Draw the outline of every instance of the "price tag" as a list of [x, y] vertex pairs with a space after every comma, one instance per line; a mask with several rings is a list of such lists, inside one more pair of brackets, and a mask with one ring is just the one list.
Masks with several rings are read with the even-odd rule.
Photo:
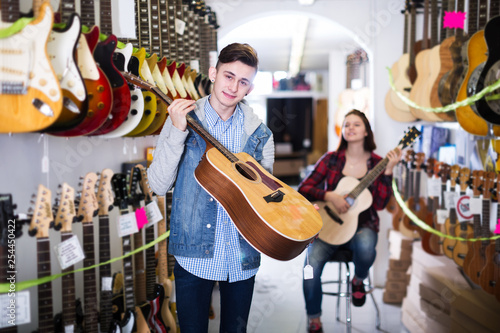
[[177, 18], [175, 20], [175, 30], [177, 34], [182, 35], [184, 34], [185, 27], [187, 23]]
[[451, 191], [448, 191], [444, 192], [444, 198], [445, 208], [448, 209], [455, 208], [456, 200], [456, 199], [459, 195], [459, 193], [457, 192]]
[[313, 277], [313, 267], [310, 265], [306, 265], [304, 268], [304, 280], [312, 279]]
[[135, 213], [129, 213], [124, 215], [120, 215], [119, 220], [117, 224], [118, 232], [118, 236], [121, 237], [133, 234], [137, 232], [138, 232], [137, 222], [136, 220]]
[[482, 199], [478, 198], [470, 198], [470, 213], [474, 215], [480, 215], [482, 212]]
[[456, 198], [455, 207], [457, 214], [457, 218], [459, 222], [462, 222], [467, 221], [472, 219], [473, 215], [471, 211], [470, 203], [471, 197], [467, 195], [463, 195]]
[[498, 219], [495, 230], [494, 229], [494, 233], [498, 235], [499, 233], [500, 235], [500, 219]]
[[76, 235], [73, 235], [72, 237], [54, 246], [54, 250], [55, 250], [61, 269], [65, 269], [79, 262], [85, 258], [82, 248]]
[[446, 220], [449, 216], [449, 211], [445, 209], [437, 209], [436, 212], [436, 220], [438, 224], [444, 224]]
[[111, 277], [102, 277], [101, 282], [102, 287], [102, 291], [112, 291], [113, 278]]
[[427, 178], [427, 195], [430, 197], [440, 197], [441, 193], [441, 182], [439, 178]]
[[144, 226], [148, 224], [148, 221], [144, 207], [141, 207], [135, 211], [135, 217], [137, 222], [137, 226], [139, 230], [143, 228]]
[[146, 210], [147, 218], [149, 222], [147, 226], [151, 226], [157, 223], [162, 220], [163, 220], [163, 217], [156, 201], [153, 201], [146, 206]]
[[26, 324], [31, 322], [30, 308], [30, 295], [28, 289], [20, 292], [0, 294], [0, 328], [11, 327], [18, 325]]

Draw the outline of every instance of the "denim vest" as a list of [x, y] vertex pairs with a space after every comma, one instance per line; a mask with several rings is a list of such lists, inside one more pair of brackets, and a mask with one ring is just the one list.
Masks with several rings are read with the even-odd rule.
[[[189, 133], [185, 142], [185, 149], [179, 164], [179, 168], [173, 194], [169, 244], [169, 253], [182, 256], [202, 258], [209, 258], [213, 257], [215, 238], [217, 208], [215, 199], [199, 185], [194, 176], [195, 171], [205, 151], [206, 143], [200, 135], [188, 127]], [[263, 148], [271, 136], [271, 131], [262, 123], [250, 136], [246, 137], [244, 144], [243, 151], [251, 155], [259, 163], [263, 157]], [[260, 264], [260, 253], [253, 248], [240, 234], [239, 236], [241, 261], [243, 270], [257, 268]], [[199, 123], [199, 119], [193, 111], [189, 114]]]

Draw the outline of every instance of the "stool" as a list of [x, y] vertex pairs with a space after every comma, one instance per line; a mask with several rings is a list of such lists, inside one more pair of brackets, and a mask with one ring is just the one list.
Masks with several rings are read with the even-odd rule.
[[[352, 251], [348, 249], [343, 249], [341, 246], [327, 262], [331, 262], [338, 263], [338, 280], [326, 281], [322, 281], [322, 284], [329, 284], [331, 283], [338, 284], [338, 292], [327, 292], [323, 291], [323, 295], [337, 296], [336, 319], [340, 322], [340, 298], [344, 297], [346, 302], [346, 320], [347, 332], [351, 332], [351, 297], [352, 293], [351, 278], [349, 263], [352, 262]], [[366, 284], [365, 282], [365, 292], [370, 295], [374, 305], [376, 313], [376, 329], [379, 330], [381, 325], [380, 320], [380, 311], [372, 292], [373, 292], [374, 288], [371, 283], [370, 273]], [[342, 265], [343, 263], [346, 269], [345, 278], [342, 279]]]

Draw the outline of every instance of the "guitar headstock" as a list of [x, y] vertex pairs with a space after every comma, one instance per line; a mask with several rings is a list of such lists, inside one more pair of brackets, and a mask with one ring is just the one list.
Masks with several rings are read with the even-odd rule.
[[450, 172], [449, 177], [450, 175], [451, 188], [453, 188], [456, 186], [458, 178], [460, 171], [460, 166], [456, 164], [452, 165], [454, 166], [448, 167], [450, 168]]
[[446, 163], [442, 162], [439, 162], [437, 165], [438, 170], [437, 173], [437, 177], [440, 177], [441, 179], [441, 183], [444, 184], [445, 184], [450, 177], [451, 171], [450, 165]]
[[425, 153], [421, 152], [417, 153], [416, 152], [415, 159], [415, 166], [417, 171], [419, 171], [421, 170], [423, 165], [424, 165], [425, 157]]
[[150, 187], [149, 184], [147, 173], [147, 169], [141, 164], [137, 164], [135, 167], [139, 169], [141, 173], [140, 185], [143, 193], [145, 197], [146, 202], [151, 202], [153, 199], [153, 192]]
[[479, 197], [481, 193], [481, 189], [480, 188], [483, 182], [483, 178], [484, 172], [483, 170], [473, 170], [472, 175], [472, 185], [473, 195], [477, 197]]
[[97, 193], [97, 197], [99, 208], [98, 215], [103, 216], [108, 215], [110, 210], [114, 207], [112, 202], [114, 201], [113, 196], [111, 185], [111, 180], [113, 176], [114, 172], [110, 169], [103, 169], [100, 175], [99, 185]]
[[466, 190], [469, 186], [471, 177], [471, 172], [469, 168], [467, 168], [463, 167], [465, 168], [460, 168], [458, 179], [459, 179], [459, 183], [461, 192], [465, 192]]
[[[497, 187], [496, 188], [496, 195], [497, 201], [500, 205], [500, 174], [497, 175], [496, 183]], [[500, 216], [499, 217], [500, 219]]]
[[15, 226], [14, 237], [19, 238], [22, 234], [22, 226], [24, 222], [18, 218], [14, 211], [17, 207], [17, 205], [13, 203], [12, 194], [0, 194], [0, 246], [8, 246], [8, 241], [9, 231], [12, 231], [12, 229], [9, 230], [9, 225], [13, 222], [8, 222], [14, 220]]
[[50, 236], [48, 231], [54, 221], [51, 204], [51, 191], [44, 186], [40, 184], [38, 187], [36, 198], [34, 203], [33, 214], [31, 220], [29, 231], [29, 236], [36, 236], [36, 238], [45, 238]]
[[97, 174], [93, 172], [90, 172], [85, 175], [81, 184], [82, 188], [81, 196], [79, 204], [78, 213], [78, 221], [83, 222], [92, 222], [93, 217], [97, 215], [98, 211], [98, 206], [97, 199], [95, 193], [95, 189], [97, 181]]
[[434, 158], [431, 157], [426, 160], [425, 165], [426, 175], [427, 173], [428, 178], [432, 178], [435, 173], [436, 175], [438, 174], [433, 171], [436, 169], [440, 169], [438, 168], [439, 162]]
[[73, 188], [66, 183], [62, 183], [61, 190], [59, 202], [55, 219], [55, 225], [60, 227], [55, 229], [61, 229], [61, 232], [72, 232], [72, 224], [76, 219], [76, 213], [74, 200], [75, 198], [75, 192]]
[[482, 187], [483, 199], [487, 200], [491, 199], [493, 190], [494, 188], [494, 183], [496, 178], [496, 174], [494, 171], [485, 172], [483, 176], [483, 183]]
[[407, 163], [407, 167], [411, 167], [414, 161], [415, 155], [415, 153], [413, 149], [407, 149], [404, 157], [404, 161]]
[[141, 170], [135, 166], [131, 169], [129, 184], [128, 190], [129, 188], [128, 196], [131, 201], [134, 208], [139, 207], [142, 200], [143, 200], [145, 196], [141, 191], [137, 191], [139, 190], [139, 184], [141, 180]]
[[401, 150], [412, 145], [417, 138], [421, 135], [421, 132], [414, 126], [407, 131], [404, 136], [400, 141], [398, 146]]
[[129, 201], [127, 186], [127, 178], [125, 174], [121, 173], [115, 173], [112, 177], [111, 182], [113, 191], [115, 195], [114, 205], [119, 207], [120, 210], [128, 210]]

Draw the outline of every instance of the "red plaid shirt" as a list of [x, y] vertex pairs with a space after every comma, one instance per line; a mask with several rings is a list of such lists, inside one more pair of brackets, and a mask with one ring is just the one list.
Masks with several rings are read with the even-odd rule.
[[[345, 149], [338, 152], [329, 152], [323, 155], [314, 166], [314, 170], [299, 184], [298, 191], [310, 201], [323, 201], [327, 191], [331, 191], [335, 189], [338, 183], [343, 176], [342, 171], [344, 168], [346, 160], [345, 153]], [[359, 215], [358, 227], [367, 227], [377, 232], [379, 231], [379, 218], [376, 211], [384, 209], [388, 202], [392, 194], [392, 175], [389, 176], [381, 174], [368, 188], [372, 195], [373, 199], [372, 205], [365, 211]], [[383, 158], [372, 152], [370, 157], [367, 162], [367, 167], [369, 171]]]

